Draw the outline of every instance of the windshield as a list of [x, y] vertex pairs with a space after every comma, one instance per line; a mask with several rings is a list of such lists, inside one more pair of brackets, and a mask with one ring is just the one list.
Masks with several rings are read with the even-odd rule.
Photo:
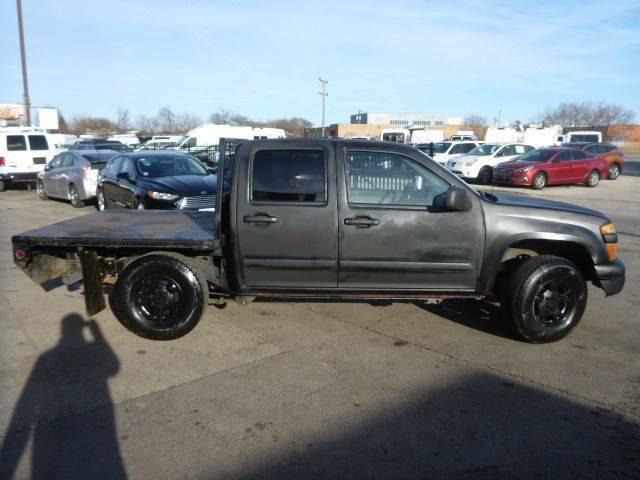
[[137, 158], [136, 161], [137, 166], [142, 176], [149, 178], [172, 176], [195, 175], [208, 175], [209, 171], [198, 161], [195, 158], [187, 156], [166, 156], [157, 156]]
[[519, 156], [515, 161], [522, 162], [545, 162], [549, 160], [556, 152], [555, 150], [537, 149], [524, 154]]
[[438, 142], [434, 144], [434, 153], [444, 153], [448, 150], [451, 145], [451, 142]]
[[493, 154], [501, 146], [497, 144], [484, 144], [480, 145], [469, 152], [468, 155], [474, 155], [478, 156], [489, 155]]

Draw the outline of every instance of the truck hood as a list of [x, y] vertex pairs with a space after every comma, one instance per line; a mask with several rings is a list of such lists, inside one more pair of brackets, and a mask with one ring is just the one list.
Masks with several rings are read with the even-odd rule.
[[604, 214], [598, 211], [572, 204], [561, 202], [530, 197], [523, 195], [513, 195], [498, 193], [491, 193], [498, 200], [495, 202], [490, 202], [498, 205], [528, 208], [535, 208], [570, 213], [588, 215], [598, 217], [606, 220], [607, 218]]

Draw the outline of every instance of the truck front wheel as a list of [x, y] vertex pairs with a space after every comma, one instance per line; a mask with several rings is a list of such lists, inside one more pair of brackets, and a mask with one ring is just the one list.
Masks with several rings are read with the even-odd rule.
[[118, 320], [128, 329], [141, 337], [156, 340], [169, 340], [178, 338], [188, 333], [196, 326], [202, 315], [206, 306], [208, 297], [208, 286], [196, 267], [184, 256], [168, 254], [151, 254], [142, 257], [131, 263], [118, 278], [111, 299], [111, 307]]
[[549, 255], [543, 255], [530, 258], [520, 265], [513, 273], [503, 296], [501, 304], [502, 313], [507, 326], [518, 338], [531, 343], [546, 343], [559, 340], [567, 336], [579, 322], [584, 312], [587, 301], [587, 285], [581, 272], [576, 265], [566, 259]]

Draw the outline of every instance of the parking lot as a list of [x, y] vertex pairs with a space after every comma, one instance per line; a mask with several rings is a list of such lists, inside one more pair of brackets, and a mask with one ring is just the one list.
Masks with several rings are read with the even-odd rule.
[[438, 305], [409, 304], [255, 303], [243, 307], [231, 302], [225, 309], [211, 308], [193, 332], [174, 342], [148, 342], [126, 331], [107, 309], [89, 320], [84, 314], [82, 291], [59, 288], [46, 294], [12, 264], [10, 235], [96, 210], [91, 206], [76, 210], [63, 201], [40, 201], [34, 191], [23, 189], [0, 192], [0, 371], [0, 478], [16, 464], [16, 478], [64, 476], [68, 478], [363, 478], [381, 477], [490, 478], [503, 477], [640, 478], [640, 189], [640, 158], [627, 156], [627, 172], [616, 181], [602, 181], [595, 189], [578, 186], [548, 187], [542, 191], [496, 187], [500, 191], [574, 203], [605, 212], [618, 226], [619, 254], [627, 266], [627, 284], [622, 294], [606, 299], [601, 290], [591, 286], [589, 304], [580, 326], [564, 341], [536, 346], [514, 340], [499, 327], [497, 306], [481, 301], [448, 301]]

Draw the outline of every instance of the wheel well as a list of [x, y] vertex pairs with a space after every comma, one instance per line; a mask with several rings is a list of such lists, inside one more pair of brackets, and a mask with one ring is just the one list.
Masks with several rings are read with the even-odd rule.
[[569, 260], [578, 266], [586, 280], [592, 280], [596, 277], [593, 259], [586, 248], [581, 244], [574, 242], [550, 240], [524, 240], [516, 243], [510, 246], [504, 253], [501, 260], [501, 272], [509, 271], [527, 258], [540, 255], [554, 255]]

